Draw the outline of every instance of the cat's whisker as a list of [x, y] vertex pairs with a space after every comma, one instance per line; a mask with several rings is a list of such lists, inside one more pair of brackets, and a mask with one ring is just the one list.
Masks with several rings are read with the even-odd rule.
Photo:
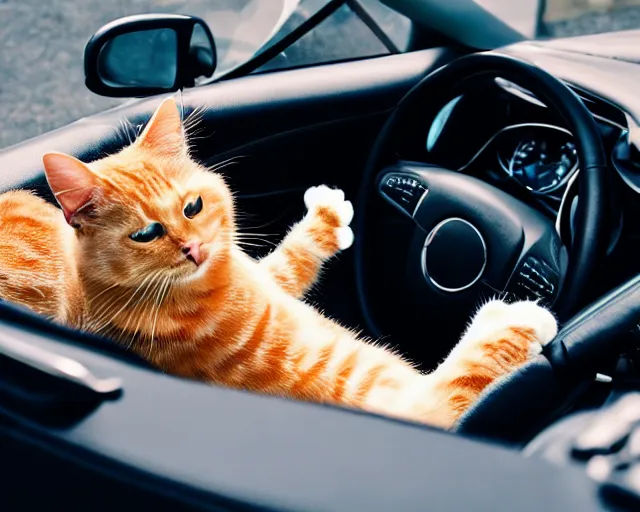
[[115, 283], [101, 291], [98, 295], [94, 296], [89, 299], [89, 305], [93, 304], [97, 299], [109, 291], [116, 287], [120, 286], [120, 284], [119, 283]]
[[233, 161], [237, 161], [238, 159], [247, 158], [247, 155], [236, 155], [229, 158], [211, 165], [211, 166], [208, 167], [208, 171], [209, 170], [215, 169], [216, 166], [231, 162]]
[[[278, 244], [273, 242], [267, 241], [257, 240], [256, 243], [257, 246], [262, 247], [268, 247], [275, 248], [279, 245]], [[247, 242], [242, 241], [244, 242], [242, 243], [247, 243]], [[248, 243], [252, 243], [253, 242], [248, 242]]]
[[[235, 243], [239, 245], [243, 244], [252, 245], [251, 242], [259, 242], [263, 244], [268, 246], [277, 247], [277, 243], [271, 240], [263, 238], [260, 234], [244, 233], [239, 233], [231, 231], [225, 231], [224, 234], [229, 236], [233, 239]], [[276, 235], [266, 234], [263, 236], [274, 236]]]
[[[148, 307], [152, 297], [159, 289], [162, 285], [163, 282], [161, 273], [159, 274], [154, 281], [153, 286], [149, 286], [141, 298], [139, 299], [134, 307], [136, 308], [139, 306], [143, 308]], [[138, 321], [136, 325], [136, 328], [133, 334], [134, 338], [140, 328], [142, 319], [144, 315], [138, 315]]]
[[249, 232], [251, 233], [236, 232], [236, 235], [239, 236], [278, 236], [277, 234], [273, 233], [261, 233]]
[[117, 296], [112, 298], [107, 297], [107, 300], [97, 306], [92, 312], [92, 320], [91, 324], [94, 329], [105, 319], [118, 307], [118, 303], [119, 297]]
[[149, 346], [149, 358], [151, 357], [153, 348], [155, 333], [158, 317], [159, 312], [166, 296], [171, 283], [171, 280], [169, 276], [167, 276], [164, 281], [161, 290], [160, 294], [158, 295], [159, 299], [157, 302], [152, 328]]
[[240, 227], [239, 225], [236, 229], [240, 231], [244, 230], [259, 229], [273, 225], [276, 221], [278, 219], [274, 219], [270, 221], [256, 226], [244, 227]]
[[211, 169], [210, 168], [210, 172], [214, 172], [218, 173], [222, 169], [238, 163], [240, 163], [236, 161], [231, 161], [226, 163], [218, 164]]
[[257, 217], [256, 215], [249, 212], [241, 212], [237, 211], [239, 212], [235, 212], [235, 215], [236, 219], [242, 219], [253, 218]]
[[[131, 310], [137, 312], [139, 307], [148, 309], [149, 306], [153, 307], [152, 298], [158, 294], [163, 284], [161, 273], [156, 273], [154, 281], [148, 285], [142, 297], [137, 302]], [[136, 323], [136, 327], [133, 333], [130, 337], [131, 338], [129, 348], [134, 341], [135, 337], [141, 326], [142, 320], [149, 317], [143, 314], [138, 314], [138, 322]]]
[[238, 245], [245, 247], [253, 247], [262, 248], [265, 246], [258, 244], [254, 244], [246, 242], [237, 242]]
[[248, 157], [245, 155], [238, 155], [229, 158], [220, 162], [215, 163], [207, 168], [207, 171], [219, 173], [220, 170], [230, 165], [237, 163], [241, 159]]
[[[191, 130], [194, 128], [202, 121], [205, 108], [204, 106], [198, 106], [191, 111], [183, 121], [183, 126], [186, 134], [188, 134], [190, 139], [191, 134]], [[182, 111], [184, 112], [184, 106]]]
[[274, 247], [278, 244], [272, 241], [259, 238], [236, 238], [235, 241], [237, 243], [256, 243]]
[[274, 244], [275, 243], [271, 240], [260, 235], [242, 234], [235, 234], [234, 239], [238, 240], [261, 241], [262, 242], [270, 244]]
[[145, 277], [142, 282], [134, 291], [126, 302], [114, 315], [110, 315], [111, 311], [117, 307], [118, 297], [109, 304], [109, 308], [107, 312], [97, 317], [96, 323], [101, 321], [109, 315], [109, 320], [103, 323], [98, 325], [96, 332], [99, 332], [110, 325], [129, 305], [136, 296], [139, 291], [147, 284], [152, 282], [158, 276], [161, 271], [158, 271]]
[[209, 138], [207, 134], [199, 136], [200, 135], [191, 135], [190, 138], [191, 141], [198, 140], [205, 140]]
[[250, 235], [269, 236], [277, 236], [277, 234], [275, 233], [263, 233], [255, 231], [252, 230], [254, 229], [249, 228], [245, 228], [245, 230], [239, 229], [233, 229], [225, 228], [224, 231], [236, 234], [240, 236], [246, 236], [244, 235], [252, 236]]
[[[149, 284], [142, 295], [131, 308], [125, 324], [122, 328], [123, 335], [126, 335], [128, 328], [132, 318], [133, 318], [135, 314], [138, 318], [138, 322], [136, 325], [136, 332], [139, 327], [143, 314], [137, 314], [140, 306], [144, 307], [147, 302], [147, 294], [152, 290], [156, 290], [159, 286], [161, 274], [160, 272], [155, 273], [155, 277]], [[131, 344], [134, 340], [135, 334], [131, 337], [131, 341], [128, 348], [130, 348]]]
[[133, 127], [132, 123], [126, 118], [124, 118], [120, 120], [117, 130], [120, 130], [124, 135], [127, 139], [129, 144], [133, 144], [133, 139], [131, 135], [131, 130], [135, 128]]

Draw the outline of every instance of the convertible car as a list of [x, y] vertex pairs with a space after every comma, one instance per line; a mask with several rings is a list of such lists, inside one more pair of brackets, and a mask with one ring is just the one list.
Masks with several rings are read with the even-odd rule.
[[177, 92], [185, 115], [199, 119], [193, 150], [200, 162], [220, 168], [236, 191], [244, 229], [256, 237], [255, 256], [263, 255], [304, 212], [303, 192], [321, 183], [341, 187], [356, 205], [355, 246], [328, 265], [323, 281], [308, 299], [334, 318], [393, 345], [427, 371], [434, 368], [455, 344], [475, 308], [491, 297], [538, 300], [552, 309], [560, 321], [560, 333], [532, 362], [488, 387], [450, 432], [342, 408], [292, 401], [206, 385], [160, 373], [111, 341], [67, 329], [9, 303], [0, 303], [0, 510], [23, 510], [59, 506], [71, 511], [142, 507], [155, 510], [429, 510], [580, 511], [640, 509], [640, 276], [640, 31], [541, 41], [529, 40], [472, 1], [386, 1], [412, 23], [407, 45], [400, 49], [381, 25], [367, 24], [386, 49], [383, 54], [312, 66], [287, 66], [296, 48], [346, 3], [333, 1], [270, 41], [249, 60], [215, 79], [215, 40], [202, 20], [185, 15], [149, 15], [117, 20], [99, 30], [87, 45], [85, 60], [87, 87], [99, 94], [137, 99], [0, 151], [0, 190], [27, 188], [53, 201], [42, 171], [41, 155], [55, 149], [88, 161], [128, 145], [164, 96]]

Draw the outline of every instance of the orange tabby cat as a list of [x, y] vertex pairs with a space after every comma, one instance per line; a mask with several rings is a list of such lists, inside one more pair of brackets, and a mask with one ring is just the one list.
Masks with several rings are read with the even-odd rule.
[[342, 192], [322, 186], [310, 189], [304, 196], [308, 212], [273, 253], [258, 262], [242, 252], [236, 242], [233, 199], [221, 176], [207, 171], [191, 159], [178, 109], [172, 98], [161, 104], [136, 142], [116, 154], [88, 164], [64, 154], [51, 153], [44, 156], [45, 174], [63, 212], [26, 192], [11, 192], [0, 196], [0, 296], [25, 305], [60, 322], [115, 338], [168, 373], [222, 385], [303, 400], [338, 404], [449, 428], [491, 381], [517, 368], [556, 334], [556, 322], [549, 312], [529, 301], [510, 305], [494, 300], [481, 308], [458, 345], [436, 371], [425, 376], [400, 356], [365, 341], [299, 300], [315, 281], [321, 264], [354, 241], [349, 225], [354, 211]]

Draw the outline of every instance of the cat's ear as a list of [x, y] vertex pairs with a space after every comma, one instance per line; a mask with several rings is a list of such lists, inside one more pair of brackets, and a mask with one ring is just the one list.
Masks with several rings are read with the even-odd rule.
[[162, 156], [171, 157], [181, 156], [186, 154], [187, 146], [183, 125], [178, 107], [173, 97], [169, 97], [162, 102], [156, 110], [136, 142], [140, 147]]
[[81, 214], [88, 214], [93, 207], [100, 191], [96, 177], [86, 164], [71, 156], [61, 153], [53, 152], [43, 155], [43, 162], [47, 181], [55, 197], [62, 209], [67, 222], [73, 226], [77, 226]]

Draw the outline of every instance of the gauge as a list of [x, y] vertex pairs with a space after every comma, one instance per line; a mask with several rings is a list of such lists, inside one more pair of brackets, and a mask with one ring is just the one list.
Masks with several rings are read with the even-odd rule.
[[504, 171], [517, 180], [528, 189], [537, 193], [549, 193], [563, 186], [578, 167], [578, 156], [576, 147], [570, 136], [558, 131], [547, 131], [532, 134], [502, 148], [499, 154], [499, 161]]

